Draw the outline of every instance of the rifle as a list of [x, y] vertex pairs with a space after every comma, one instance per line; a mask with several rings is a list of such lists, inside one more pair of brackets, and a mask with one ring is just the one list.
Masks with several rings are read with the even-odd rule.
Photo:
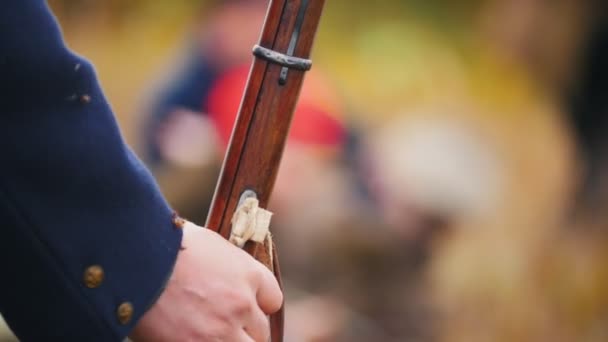
[[[231, 239], [235, 211], [248, 199], [255, 199], [261, 208], [266, 208], [274, 185], [282, 154], [286, 143], [291, 121], [303, 81], [305, 72], [311, 68], [312, 63], [309, 59], [315, 34], [319, 23], [325, 0], [271, 0], [263, 27], [259, 44], [253, 47], [254, 58], [240, 107], [206, 222], [206, 227], [217, 232], [227, 239]], [[245, 242], [244, 249], [250, 254], [269, 268], [275, 275], [281, 285], [281, 280], [276, 248], [268, 233], [262, 240]], [[280, 311], [270, 317], [271, 331], [271, 341], [276, 342], [283, 340], [284, 311], [282, 307]]]

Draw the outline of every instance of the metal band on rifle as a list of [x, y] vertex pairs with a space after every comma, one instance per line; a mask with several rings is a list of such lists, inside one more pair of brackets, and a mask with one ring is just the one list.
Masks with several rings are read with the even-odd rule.
[[291, 56], [269, 49], [263, 47], [256, 44], [253, 49], [253, 53], [255, 56], [275, 64], [277, 64], [287, 68], [299, 70], [303, 71], [307, 71], [311, 69], [312, 65], [312, 60]]
[[254, 46], [253, 51], [254, 55], [270, 62], [283, 66], [279, 79], [279, 85], [286, 85], [289, 68], [304, 71], [309, 71], [312, 65], [311, 60], [293, 56], [302, 28], [306, 12], [309, 4], [309, 0], [302, 0], [296, 19], [295, 25], [290, 40], [287, 53], [285, 54], [257, 45]]

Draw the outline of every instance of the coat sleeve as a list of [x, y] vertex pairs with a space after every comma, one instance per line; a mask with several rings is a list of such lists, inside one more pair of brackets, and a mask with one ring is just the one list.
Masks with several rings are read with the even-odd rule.
[[141, 316], [159, 296], [172, 270], [183, 233], [172, 224], [172, 213], [147, 170], [123, 142], [112, 112], [103, 96], [92, 66], [66, 48], [56, 21], [43, 0], [7, 0], [0, 7], [0, 311], [17, 336], [24, 341], [118, 341], [126, 336]]

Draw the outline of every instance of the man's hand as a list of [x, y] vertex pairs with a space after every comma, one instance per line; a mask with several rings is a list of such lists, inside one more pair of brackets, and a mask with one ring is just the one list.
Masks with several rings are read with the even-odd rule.
[[278, 283], [271, 272], [243, 251], [233, 246], [216, 233], [189, 223], [184, 226], [184, 235], [182, 244], [185, 249], [179, 252], [174, 271], [166, 288], [156, 303], [144, 315], [129, 337], [135, 341], [253, 341], [266, 342], [269, 338], [269, 326], [267, 315], [275, 312], [281, 307], [283, 299]]

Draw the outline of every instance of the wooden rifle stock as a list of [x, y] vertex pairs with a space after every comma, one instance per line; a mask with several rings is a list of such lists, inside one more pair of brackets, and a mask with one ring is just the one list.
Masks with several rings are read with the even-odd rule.
[[[256, 196], [261, 208], [266, 208], [274, 185], [283, 151], [286, 143], [291, 121], [303, 81], [304, 75], [311, 65], [309, 58], [314, 38], [320, 19], [325, 0], [271, 0], [259, 43], [253, 48], [254, 58], [241, 104], [205, 226], [217, 232], [228, 239], [231, 232], [231, 220], [241, 197], [246, 191]], [[250, 241], [245, 246], [245, 250], [272, 270], [280, 283], [280, 272], [277, 257], [276, 248], [270, 248], [272, 255], [268, 255], [268, 246]], [[270, 317], [271, 329], [271, 341], [276, 342], [283, 340], [283, 308], [278, 312]]]

